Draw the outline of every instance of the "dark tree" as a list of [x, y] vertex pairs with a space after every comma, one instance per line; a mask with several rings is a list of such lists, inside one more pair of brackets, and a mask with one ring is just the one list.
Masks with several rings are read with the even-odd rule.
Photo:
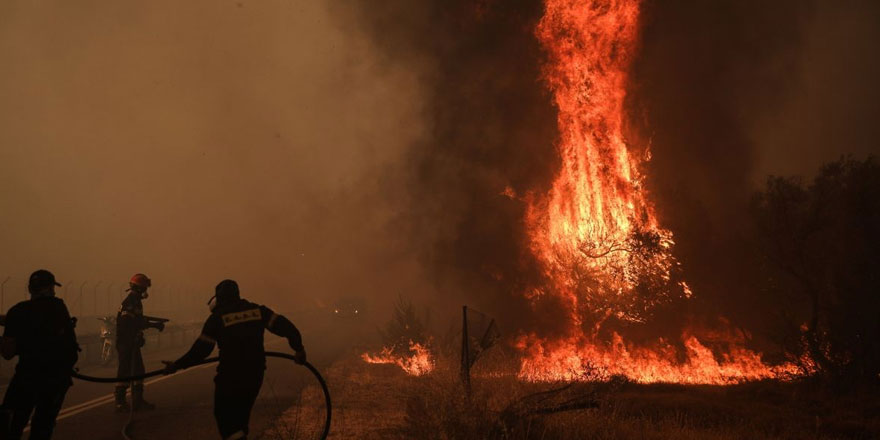
[[409, 349], [411, 343], [425, 344], [428, 338], [426, 326], [420, 318], [413, 303], [403, 296], [399, 296], [394, 305], [394, 310], [392, 316], [386, 324], [384, 329], [380, 329], [380, 335], [386, 347], [391, 347], [394, 353], [400, 355], [408, 353]]
[[783, 319], [780, 334], [788, 352], [794, 355], [807, 353], [821, 373], [841, 378], [877, 380], [880, 369], [880, 166], [873, 157], [863, 161], [844, 159], [825, 165], [810, 184], [798, 178], [771, 177], [763, 190], [755, 195], [752, 206], [755, 222], [762, 281], [766, 302], [776, 307]]

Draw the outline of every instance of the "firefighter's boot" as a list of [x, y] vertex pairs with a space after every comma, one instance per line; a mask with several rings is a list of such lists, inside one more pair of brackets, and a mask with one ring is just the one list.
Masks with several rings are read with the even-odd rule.
[[115, 391], [116, 412], [127, 412], [131, 409], [126, 400], [126, 392], [127, 388], [123, 386], [117, 386]]
[[132, 388], [132, 406], [135, 411], [151, 410], [155, 409], [155, 405], [143, 399], [143, 384], [135, 384]]

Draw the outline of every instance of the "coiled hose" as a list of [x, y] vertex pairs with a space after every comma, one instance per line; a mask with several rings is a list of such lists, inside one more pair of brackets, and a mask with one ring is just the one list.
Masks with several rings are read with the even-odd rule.
[[[164, 374], [165, 369], [159, 369], [139, 375], [126, 377], [96, 377], [84, 375], [76, 371], [72, 372], [72, 377], [86, 381], [100, 383], [107, 383], [128, 382], [145, 379]], [[315, 367], [306, 361], [302, 365], [308, 369], [315, 377], [321, 386], [325, 399], [326, 415], [321, 439], [324, 440], [328, 437], [331, 423], [332, 406], [329, 390], [324, 379]], [[277, 352], [266, 352], [265, 356], [287, 359], [295, 362], [294, 355]], [[203, 360], [189, 367], [211, 363], [219, 361], [219, 357], [212, 357]]]

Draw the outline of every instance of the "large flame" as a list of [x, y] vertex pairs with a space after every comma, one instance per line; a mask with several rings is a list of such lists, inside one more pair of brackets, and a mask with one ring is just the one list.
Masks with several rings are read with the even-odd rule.
[[[594, 308], [613, 309], [619, 317], [640, 320], [639, 310], [651, 305], [630, 303], [633, 296], [629, 294], [645, 276], [670, 280], [670, 272], [676, 263], [669, 252], [673, 243], [671, 234], [659, 226], [641, 184], [640, 168], [643, 158], [634, 156], [624, 138], [624, 101], [626, 94], [627, 73], [634, 50], [637, 34], [639, 4], [638, 0], [547, 0], [545, 16], [538, 25], [537, 35], [550, 57], [544, 69], [544, 77], [553, 93], [558, 111], [559, 151], [563, 164], [548, 196], [534, 201], [529, 210], [533, 250], [545, 265], [558, 290], [567, 293], [566, 300], [572, 304], [572, 319], [579, 323], [581, 316], [576, 312], [579, 299], [595, 303]], [[574, 290], [586, 290], [587, 296], [578, 298]], [[587, 279], [594, 281], [590, 286], [583, 284]]]
[[363, 353], [361, 357], [366, 363], [381, 364], [393, 364], [398, 366], [410, 375], [419, 376], [430, 373], [434, 368], [434, 362], [433, 357], [429, 349], [425, 346], [410, 340], [409, 345], [409, 349], [407, 353], [398, 354], [392, 347], [384, 347], [380, 353], [374, 355], [367, 353]]
[[569, 310], [570, 333], [565, 337], [548, 340], [533, 334], [523, 336], [517, 344], [525, 353], [519, 376], [533, 380], [569, 380], [591, 374], [606, 377], [618, 373], [643, 382], [724, 383], [772, 376], [781, 371], [763, 364], [760, 354], [744, 349], [740, 343], [729, 344], [723, 353], [714, 353], [693, 334], [682, 334], [678, 345], [659, 339], [649, 347], [632, 345], [616, 333], [600, 342], [597, 329], [609, 317], [625, 322], [637, 323], [649, 320], [651, 310], [660, 303], [691, 297], [690, 288], [676, 276], [678, 265], [671, 252], [674, 244], [671, 233], [660, 226], [643, 186], [641, 172], [649, 150], [628, 145], [626, 133], [625, 97], [630, 65], [637, 47], [640, 1], [636, 0], [546, 0], [546, 11], [535, 32], [548, 56], [542, 73], [558, 109], [560, 169], [548, 194], [530, 200], [527, 220], [531, 234], [531, 248], [543, 266], [551, 285], [527, 293], [536, 300], [545, 295], [555, 295]]

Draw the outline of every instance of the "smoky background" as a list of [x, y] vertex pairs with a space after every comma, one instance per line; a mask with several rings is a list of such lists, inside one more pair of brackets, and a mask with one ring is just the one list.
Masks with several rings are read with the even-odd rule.
[[[762, 188], [769, 175], [797, 175], [809, 180], [823, 164], [848, 155], [858, 158], [880, 153], [876, 125], [866, 121], [880, 116], [880, 86], [869, 78], [880, 74], [880, 65], [873, 56], [880, 27], [880, 7], [874, 2], [811, 1], [668, 2], [651, 0], [644, 3], [641, 51], [633, 66], [629, 103], [635, 138], [651, 147], [652, 159], [647, 165], [648, 183], [662, 224], [675, 233], [677, 257], [682, 261], [686, 278], [698, 295], [688, 306], [690, 315], [723, 316], [757, 336], [772, 336], [780, 311], [769, 309], [763, 294], [765, 287], [755, 276], [761, 262], [754, 257], [761, 244], [756, 242], [748, 206], [753, 192]], [[790, 303], [789, 308], [795, 310], [803, 305]]]
[[10, 1], [0, 5], [0, 225], [0, 278], [8, 275], [20, 301], [28, 273], [39, 268], [51, 269], [60, 281], [101, 280], [123, 286], [136, 271], [148, 274], [154, 281], [153, 307], [166, 295], [195, 295], [202, 305], [213, 295], [213, 286], [225, 277], [239, 280], [244, 297], [284, 310], [313, 308], [347, 295], [383, 298], [414, 289], [420, 271], [401, 248], [402, 239], [390, 221], [401, 209], [385, 191], [400, 191], [395, 174], [404, 152], [423, 131], [419, 85], [415, 73], [380, 63], [369, 45], [341, 29], [328, 15], [325, 2], [297, 1], [249, 2], [36, 2]]
[[[522, 293], [543, 281], [528, 246], [523, 220], [528, 198], [545, 192], [557, 170], [555, 109], [540, 76], [543, 53], [532, 32], [544, 9], [538, 0], [226, 1], [115, 3], [95, 0], [83, 3], [8, 1], [0, 6], [0, 272], [23, 278], [37, 267], [53, 270], [60, 279], [110, 279], [123, 283], [135, 272], [148, 273], [156, 282], [187, 286], [205, 302], [221, 278], [237, 278], [246, 297], [282, 308], [299, 308], [353, 296], [367, 298], [380, 321], [397, 295], [405, 295], [435, 312], [435, 321], [454, 322], [463, 302], [499, 318], [502, 330], [525, 329], [558, 330], [558, 303], [539, 303], [535, 311]], [[689, 308], [723, 312], [747, 326], [759, 326], [763, 315], [751, 312], [741, 275], [749, 270], [740, 233], [749, 196], [768, 174], [813, 174], [820, 163], [842, 155], [877, 153], [878, 63], [871, 54], [880, 29], [878, 6], [870, 1], [644, 1], [640, 52], [634, 63], [629, 96], [632, 144], [651, 148], [647, 185], [663, 225], [676, 234], [676, 253], [698, 298]]]

